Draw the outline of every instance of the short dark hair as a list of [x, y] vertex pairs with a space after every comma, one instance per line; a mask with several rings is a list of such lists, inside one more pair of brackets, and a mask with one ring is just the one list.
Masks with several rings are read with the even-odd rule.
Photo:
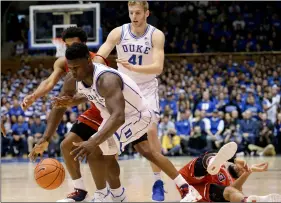
[[87, 58], [88, 60], [89, 56], [89, 51], [87, 45], [86, 45], [82, 43], [78, 43], [76, 42], [74, 43], [66, 49], [65, 58], [66, 56], [67, 60], [73, 60], [83, 58]]
[[65, 43], [65, 40], [69, 38], [73, 38], [76, 37], [80, 39], [80, 41], [84, 43], [87, 42], [87, 35], [85, 31], [81, 28], [72, 26], [72, 27], [67, 28], [62, 34], [62, 38]]

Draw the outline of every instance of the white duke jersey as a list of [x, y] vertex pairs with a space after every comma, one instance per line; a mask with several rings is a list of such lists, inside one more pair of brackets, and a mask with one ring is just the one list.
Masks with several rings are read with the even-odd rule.
[[[145, 32], [142, 36], [138, 37], [134, 35], [131, 31], [131, 24], [130, 23], [122, 25], [122, 30], [120, 42], [116, 47], [118, 58], [128, 60], [128, 62], [134, 65], [149, 65], [153, 63], [152, 48], [153, 50], [152, 39], [152, 35], [156, 28], [148, 24]], [[157, 76], [154, 74], [146, 74], [134, 72], [130, 71], [122, 66], [121, 64], [117, 63], [118, 71], [122, 72], [129, 76], [138, 84], [147, 82], [153, 80]]]
[[[113, 73], [117, 75], [121, 78], [122, 82], [122, 92], [124, 96], [125, 102], [125, 123], [115, 132], [113, 137], [117, 146], [119, 146], [119, 152], [123, 151], [126, 145], [138, 139], [147, 133], [150, 125], [155, 118], [155, 114], [150, 111], [146, 100], [143, 96], [137, 84], [128, 76], [102, 64], [93, 63], [95, 67], [95, 70], [93, 74], [93, 83], [91, 87], [86, 88], [82, 82], [78, 82], [77, 85], [78, 92], [83, 94], [92, 102], [93, 102], [100, 111], [103, 121], [98, 130], [102, 129], [107, 120], [110, 116], [105, 104], [105, 99], [99, 93], [97, 87], [97, 82], [100, 76], [105, 73], [109, 72]], [[102, 149], [104, 155], [111, 155], [112, 148], [111, 143], [104, 142], [100, 145], [101, 151]]]

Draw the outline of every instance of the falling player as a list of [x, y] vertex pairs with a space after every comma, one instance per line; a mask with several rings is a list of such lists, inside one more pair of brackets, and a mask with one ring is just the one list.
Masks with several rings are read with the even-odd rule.
[[[98, 128], [102, 121], [99, 110], [92, 104], [91, 108], [78, 117], [78, 119], [69, 132], [61, 144], [61, 149], [67, 169], [73, 181], [74, 191], [67, 196], [68, 197], [59, 201], [69, 202], [82, 201], [86, 198], [87, 193], [81, 174], [79, 162], [74, 161], [70, 153], [73, 147], [72, 143], [89, 139], [93, 134], [97, 132]], [[106, 183], [104, 179], [106, 170], [101, 169], [104, 167], [109, 167], [103, 164], [110, 164], [111, 169], [109, 174], [108, 181], [110, 184], [112, 198], [116, 201], [125, 200], [125, 193], [122, 194], [123, 190], [119, 180], [119, 166], [113, 155], [104, 157], [99, 149], [96, 152], [95, 160], [90, 165], [93, 177], [96, 184], [97, 190], [94, 195], [95, 200], [104, 199], [108, 192], [103, 190]], [[28, 95], [23, 101], [22, 106], [23, 109], [27, 109], [35, 100], [47, 94], [56, 85], [60, 78], [68, 72], [68, 68], [65, 57], [58, 58], [54, 64], [54, 70], [50, 77], [42, 82], [32, 95]], [[33, 160], [36, 158], [37, 154], [42, 154], [48, 147], [49, 141], [54, 134], [66, 110], [66, 108], [57, 109], [53, 108], [50, 113], [47, 124], [47, 127], [42, 139], [36, 144], [29, 156]], [[81, 28], [73, 27], [69, 27], [64, 32], [62, 38], [68, 48], [73, 42], [79, 42], [86, 43], [87, 39], [87, 35]], [[63, 89], [61, 93], [68, 95], [70, 94], [69, 89]], [[72, 78], [70, 73], [65, 78], [66, 81]], [[94, 53], [90, 52], [91, 58], [96, 57]]]
[[75, 90], [77, 85], [78, 94], [74, 97], [72, 101], [62, 98], [54, 98], [54, 106], [69, 105], [75, 105], [88, 101], [94, 102], [103, 117], [103, 121], [97, 133], [91, 137], [88, 141], [73, 144], [79, 148], [74, 149], [72, 152], [76, 159], [85, 157], [92, 153], [99, 146], [105, 155], [108, 150], [104, 145], [104, 141], [113, 136], [121, 152], [127, 144], [132, 143], [134, 147], [139, 153], [162, 169], [170, 178], [174, 180], [177, 185], [183, 193], [183, 197], [182, 201], [198, 201], [201, 197], [195, 189], [185, 181], [168, 159], [161, 154], [151, 149], [150, 145], [147, 139], [147, 132], [150, 125], [153, 121], [155, 114], [151, 112], [137, 84], [128, 76], [115, 70], [101, 64], [93, 63], [89, 58], [89, 52], [87, 46], [81, 43], [73, 43], [66, 51], [66, 56], [69, 68], [73, 76], [79, 82], [71, 84]]
[[232, 142], [225, 145], [220, 149], [218, 153], [206, 153], [199, 157], [192, 160], [179, 171], [185, 179], [188, 182], [194, 186], [198, 191], [203, 198], [199, 201], [206, 202], [224, 202], [228, 201], [233, 202], [248, 201], [246, 202], [259, 201], [264, 201], [268, 202], [276, 200], [274, 201], [280, 202], [281, 196], [277, 194], [272, 194], [265, 196], [259, 196], [253, 195], [246, 197], [242, 192], [242, 187], [251, 173], [254, 172], [261, 172], [266, 171], [268, 167], [268, 163], [256, 164], [249, 167], [244, 160], [239, 159], [234, 156], [227, 162], [230, 156], [226, 156], [226, 154], [231, 155], [228, 151], [236, 148], [236, 143]]
[[[156, 76], [162, 73], [164, 61], [164, 45], [165, 37], [162, 31], [157, 29], [151, 25], [147, 24], [147, 18], [149, 15], [149, 4], [145, 1], [129, 1], [128, 4], [129, 16], [132, 23], [125, 24], [112, 30], [109, 34], [105, 43], [100, 48], [97, 54], [107, 58], [116, 45], [118, 60], [117, 58], [118, 67], [118, 71], [126, 74], [132, 78], [136, 82], [145, 98], [148, 100], [150, 106], [155, 113], [159, 115], [160, 111], [159, 108], [158, 83]], [[151, 164], [155, 178], [155, 182], [153, 186], [152, 197], [152, 201], [164, 201], [164, 192], [163, 181], [161, 180], [160, 169], [152, 163]], [[161, 154], [161, 145], [158, 136], [157, 130], [158, 118], [151, 126], [148, 132], [148, 138], [152, 148]]]

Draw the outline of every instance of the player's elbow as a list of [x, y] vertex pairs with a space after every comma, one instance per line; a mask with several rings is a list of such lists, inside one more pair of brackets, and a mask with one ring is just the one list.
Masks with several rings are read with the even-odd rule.
[[120, 126], [124, 124], [125, 122], [125, 113], [123, 112], [118, 112], [117, 114], [116, 112], [115, 119], [116, 124], [120, 125]]
[[161, 66], [156, 69], [157, 70], [156, 73], [158, 75], [162, 74], [163, 70], [163, 65], [161, 68]]

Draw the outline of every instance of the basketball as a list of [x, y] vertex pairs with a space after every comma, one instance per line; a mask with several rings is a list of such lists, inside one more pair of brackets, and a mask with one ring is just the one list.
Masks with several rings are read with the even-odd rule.
[[38, 185], [43, 188], [47, 190], [52, 190], [58, 188], [63, 182], [65, 178], [65, 171], [63, 166], [58, 160], [50, 158], [46, 158], [48, 159], [44, 159], [38, 163], [34, 171], [34, 177]]

